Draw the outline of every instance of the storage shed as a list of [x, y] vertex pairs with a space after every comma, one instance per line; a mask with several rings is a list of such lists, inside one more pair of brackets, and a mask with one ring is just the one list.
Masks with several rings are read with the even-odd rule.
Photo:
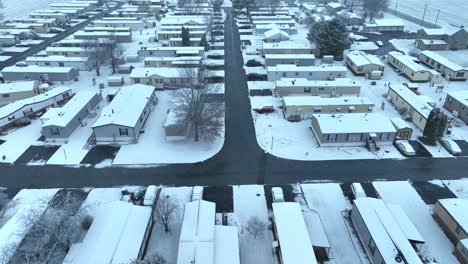
[[289, 34], [279, 29], [272, 29], [270, 30], [265, 32], [264, 35], [264, 41], [267, 42], [277, 42], [289, 40]]

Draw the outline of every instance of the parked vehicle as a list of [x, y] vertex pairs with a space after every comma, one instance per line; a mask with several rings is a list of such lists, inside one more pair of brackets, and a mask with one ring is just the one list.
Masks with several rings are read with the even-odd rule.
[[382, 47], [383, 46], [383, 42], [381, 41], [377, 41], [375, 42], [378, 47]]
[[441, 138], [440, 143], [450, 154], [455, 155], [459, 155], [463, 152], [462, 151], [456, 142], [452, 140], [448, 139], [442, 139]]
[[271, 113], [275, 111], [273, 106], [264, 106], [261, 108], [256, 108], [255, 111], [260, 114], [269, 113]]
[[156, 198], [157, 190], [156, 186], [154, 185], [150, 185], [146, 190], [144, 197], [143, 204], [143, 205], [147, 206], [151, 206], [153, 205]]
[[361, 184], [359, 183], [352, 183], [351, 186], [351, 190], [352, 194], [355, 199], [359, 198], [363, 198], [367, 197], [365, 192]]
[[201, 186], [195, 186], [194, 188], [193, 186], [192, 197], [192, 201], [202, 200], [203, 196], [203, 187]]
[[285, 202], [285, 201], [282, 189], [281, 187], [273, 187], [272, 190], [272, 198], [273, 202]]
[[415, 150], [414, 149], [407, 140], [396, 140], [394, 143], [395, 147], [405, 156], [415, 156], [416, 154]]

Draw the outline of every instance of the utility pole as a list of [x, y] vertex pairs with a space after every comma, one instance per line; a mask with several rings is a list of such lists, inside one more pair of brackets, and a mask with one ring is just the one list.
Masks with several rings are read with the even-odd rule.
[[423, 16], [421, 22], [420, 26], [421, 25], [422, 26], [424, 21], [427, 8], [427, 0], [426, 1], [425, 8], [424, 9]]
[[438, 9], [436, 17], [435, 24], [437, 24], [439, 15], [440, 13], [440, 9]]

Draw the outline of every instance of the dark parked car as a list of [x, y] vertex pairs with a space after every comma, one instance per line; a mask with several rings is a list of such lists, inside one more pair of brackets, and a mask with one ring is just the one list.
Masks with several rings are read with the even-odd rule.
[[273, 107], [274, 106], [263, 106], [262, 108], [258, 108], [254, 109], [257, 113], [262, 114], [267, 113], [271, 113], [275, 111]]

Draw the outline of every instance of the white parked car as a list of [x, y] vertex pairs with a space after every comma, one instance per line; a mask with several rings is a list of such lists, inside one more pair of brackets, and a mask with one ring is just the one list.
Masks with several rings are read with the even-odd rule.
[[441, 138], [440, 143], [450, 154], [455, 155], [459, 155], [463, 152], [462, 151], [456, 142], [452, 140], [448, 139], [442, 139]]
[[352, 183], [351, 186], [351, 191], [355, 199], [359, 198], [363, 198], [367, 197], [365, 192], [361, 184], [359, 183]]
[[381, 41], [377, 41], [375, 42], [377, 46], [382, 47], [383, 46], [383, 42]]
[[201, 186], [195, 186], [194, 188], [193, 186], [192, 197], [192, 201], [202, 200], [203, 196], [203, 187]]
[[260, 54], [259, 51], [255, 50], [248, 50], [250, 51], [246, 51], [246, 55], [259, 55]]
[[416, 155], [416, 152], [407, 140], [396, 140], [394, 143], [395, 146], [403, 155], [408, 156], [412, 156]]
[[273, 187], [272, 190], [272, 198], [273, 202], [285, 202], [284, 196], [283, 193], [282, 188], [278, 187]]
[[152, 206], [154, 203], [156, 198], [157, 192], [157, 187], [154, 185], [150, 185], [146, 190], [144, 198], [143, 205], [148, 206]]

